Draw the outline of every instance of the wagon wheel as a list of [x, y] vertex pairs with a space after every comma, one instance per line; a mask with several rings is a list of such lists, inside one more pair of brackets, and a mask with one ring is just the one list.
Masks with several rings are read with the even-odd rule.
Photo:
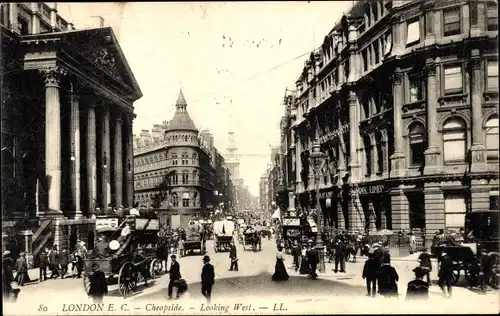
[[454, 269], [451, 276], [451, 281], [452, 285], [456, 285], [459, 280], [460, 276], [460, 272], [461, 268], [459, 263], [455, 262], [454, 263]]
[[468, 265], [465, 270], [465, 275], [469, 286], [473, 287], [478, 285], [480, 278], [480, 268], [478, 264], [473, 263], [473, 264]]
[[85, 291], [87, 295], [88, 295], [90, 291], [90, 287], [91, 283], [90, 280], [90, 276], [87, 274], [85, 274], [83, 278], [83, 282]]
[[161, 273], [162, 269], [162, 265], [160, 261], [156, 258], [152, 260], [150, 264], [150, 271], [149, 269], [151, 279], [153, 279], [159, 277]]
[[118, 277], [119, 293], [124, 297], [130, 296], [136, 288], [137, 282], [137, 275], [134, 271], [134, 267], [132, 263], [126, 262], [120, 269]]

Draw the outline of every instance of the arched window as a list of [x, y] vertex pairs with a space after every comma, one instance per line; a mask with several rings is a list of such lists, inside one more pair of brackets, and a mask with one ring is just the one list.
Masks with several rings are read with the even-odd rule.
[[173, 171], [171, 178], [171, 183], [174, 185], [178, 184], [178, 179], [177, 172], [175, 171]]
[[189, 179], [189, 175], [187, 170], [184, 170], [182, 176], [182, 183], [184, 184], [188, 184]]
[[198, 179], [196, 178], [198, 177], [197, 170], [196, 170], [192, 172], [194, 173], [192, 174], [193, 178], [193, 182], [195, 182], [195, 185]]
[[177, 193], [173, 193], [172, 196], [172, 203], [173, 207], [178, 207], [179, 205], [179, 201]]
[[498, 117], [492, 117], [486, 122], [485, 127], [486, 138], [487, 160], [498, 160], [499, 156], [499, 121]]
[[466, 127], [465, 123], [462, 119], [458, 118], [450, 118], [444, 123], [443, 130], [443, 146], [444, 162], [460, 162], [465, 161], [466, 155]]
[[182, 165], [187, 165], [188, 163], [188, 154], [189, 153], [185, 152], [183, 153], [182, 154]]
[[410, 166], [422, 166], [425, 161], [424, 151], [425, 152], [427, 146], [426, 135], [426, 131], [423, 125], [419, 122], [415, 122], [410, 125], [409, 130], [409, 135], [410, 161]]
[[183, 193], [182, 198], [182, 206], [185, 207], [189, 207], [190, 201], [190, 196], [188, 192], [184, 192], [186, 193]]
[[172, 153], [172, 165], [176, 165], [178, 164], [178, 160], [177, 160], [178, 158], [177, 153]]
[[369, 136], [365, 136], [363, 139], [365, 152], [365, 157], [366, 165], [365, 163], [366, 172], [366, 176], [368, 176], [372, 174], [372, 148], [371, 141]]
[[193, 165], [197, 165], [197, 154], [195, 153], [193, 153], [192, 158], [192, 163]]

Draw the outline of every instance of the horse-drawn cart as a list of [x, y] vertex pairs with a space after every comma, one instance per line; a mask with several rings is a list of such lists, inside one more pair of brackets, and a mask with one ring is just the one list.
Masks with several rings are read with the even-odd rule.
[[147, 279], [151, 279], [157, 277], [161, 271], [161, 264], [160, 260], [156, 258], [156, 251], [159, 226], [159, 220], [154, 218], [127, 217], [119, 224], [120, 218], [107, 216], [97, 218], [96, 223], [96, 232], [100, 234], [98, 242], [89, 256], [84, 261], [84, 276], [83, 281], [86, 292], [88, 293], [90, 288], [90, 277], [93, 273], [92, 265], [98, 264], [100, 271], [104, 272], [108, 282], [118, 281], [119, 289], [119, 294], [125, 297], [131, 295], [136, 288], [138, 283], [144, 281], [147, 286]]
[[235, 226], [233, 221], [225, 220], [219, 221], [214, 222], [214, 234], [215, 238], [214, 243], [214, 252], [226, 251], [230, 249], [231, 242], [235, 239], [233, 239], [234, 230]]
[[248, 228], [248, 229], [244, 231], [243, 236], [244, 236], [243, 241], [243, 247], [246, 251], [249, 245], [253, 251], [257, 251], [257, 246], [260, 252], [261, 248], [261, 242], [260, 233], [256, 230], [252, 228]]

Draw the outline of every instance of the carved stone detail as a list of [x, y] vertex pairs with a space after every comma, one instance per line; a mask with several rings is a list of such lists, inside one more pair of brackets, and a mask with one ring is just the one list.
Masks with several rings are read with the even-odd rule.
[[432, 63], [430, 63], [425, 66], [425, 72], [428, 77], [431, 76], [435, 76], [436, 74], [436, 64]]
[[402, 76], [403, 78], [402, 72], [401, 72], [397, 70], [396, 70], [393, 75], [392, 77], [393, 81], [393, 84], [396, 85], [401, 85], [402, 83]]
[[479, 58], [473, 58], [469, 60], [469, 65], [470, 69], [474, 71], [475, 70], [480, 70], [481, 63], [481, 59]]
[[67, 71], [63, 68], [55, 66], [56, 67], [49, 67], [41, 69], [39, 69], [40, 74], [44, 76], [45, 84], [46, 86], [59, 87], [61, 76], [67, 75]]

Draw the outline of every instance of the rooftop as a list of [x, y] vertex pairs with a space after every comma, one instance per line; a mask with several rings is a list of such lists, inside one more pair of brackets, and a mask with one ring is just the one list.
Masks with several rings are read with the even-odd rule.
[[176, 104], [176, 111], [173, 117], [166, 128], [166, 132], [173, 131], [181, 130], [186, 131], [192, 131], [197, 133], [198, 131], [194, 123], [190, 117], [187, 111], [187, 103], [185, 99], [184, 95], [181, 88], [178, 97]]

